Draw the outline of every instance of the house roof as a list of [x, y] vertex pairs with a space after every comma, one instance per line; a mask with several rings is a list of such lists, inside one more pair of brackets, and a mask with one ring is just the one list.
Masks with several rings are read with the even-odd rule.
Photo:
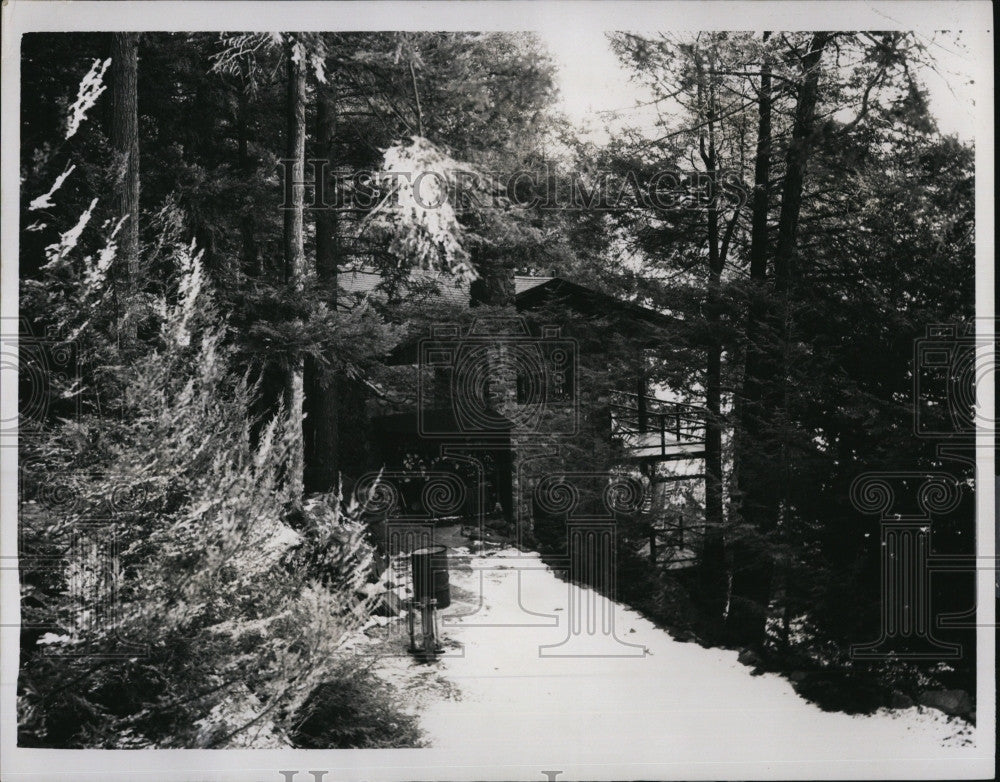
[[[438, 272], [423, 270], [414, 270], [409, 273], [409, 279], [414, 289], [407, 295], [411, 299], [429, 304], [438, 302], [468, 307], [470, 300], [470, 287], [468, 282], [458, 280]], [[349, 297], [358, 299], [372, 295], [378, 295], [378, 288], [383, 279], [379, 273], [371, 271], [343, 271], [337, 276], [340, 290]], [[518, 275], [514, 277], [515, 297], [557, 278]]]
[[592, 315], [607, 315], [613, 313], [624, 315], [629, 319], [660, 327], [668, 326], [675, 321], [673, 317], [633, 302], [560, 277], [534, 278], [540, 281], [516, 295], [516, 305], [519, 310], [530, 310], [554, 299], [563, 299], [571, 303], [575, 310]]
[[[554, 296], [572, 297], [577, 303], [586, 302], [595, 308], [612, 307], [626, 311], [642, 320], [662, 325], [671, 320], [659, 312], [562, 277], [515, 275], [514, 280], [515, 305], [520, 309], [529, 309]], [[409, 271], [410, 288], [407, 292], [407, 299], [431, 306], [445, 303], [464, 307], [471, 305], [470, 283], [435, 271], [418, 269]], [[359, 300], [366, 297], [383, 295], [379, 288], [384, 279], [378, 272], [363, 270], [342, 271], [337, 277], [341, 294]]]
[[[564, 278], [516, 275], [514, 279], [515, 286], [515, 306], [518, 311], [528, 312], [542, 308], [553, 302], [563, 300], [575, 311], [587, 317], [598, 317], [616, 314], [631, 322], [642, 340], [656, 339], [647, 330], [649, 325], [660, 327], [668, 326], [675, 321], [672, 317], [632, 302], [574, 282]], [[428, 308], [441, 307], [471, 307], [470, 284], [437, 272], [413, 269], [409, 274], [410, 286], [405, 295], [408, 301]], [[369, 297], [379, 298], [385, 296], [385, 291], [379, 288], [385, 280], [379, 273], [367, 270], [343, 271], [338, 276], [341, 303], [350, 298], [357, 302]], [[416, 342], [406, 342], [393, 349], [390, 364], [408, 364], [417, 362]]]

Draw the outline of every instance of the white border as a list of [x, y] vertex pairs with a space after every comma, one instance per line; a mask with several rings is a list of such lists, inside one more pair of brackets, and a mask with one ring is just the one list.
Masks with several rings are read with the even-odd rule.
[[[20, 34], [29, 31], [96, 30], [453, 30], [516, 30], [575, 27], [597, 29], [854, 29], [962, 30], [977, 57], [976, 178], [977, 313], [993, 315], [994, 239], [993, 32], [989, 2], [721, 2], [469, 2], [41, 2], [37, 0], [11, 0], [3, 5], [2, 72], [3, 109], [2, 236], [0, 315], [16, 317], [17, 302]], [[473, 747], [460, 755], [431, 750], [346, 751], [244, 750], [109, 751], [29, 750], [16, 748], [15, 688], [18, 651], [17, 633], [4, 632], [0, 649], [0, 748], [4, 780], [100, 779], [104, 782], [119, 780], [282, 780], [279, 769], [300, 769], [297, 780], [310, 779], [307, 769], [328, 769], [325, 781], [424, 779], [546, 779], [543, 769], [562, 769], [559, 779], [712, 778], [987, 778], [993, 775], [995, 743], [994, 571], [979, 571], [978, 708], [977, 747], [944, 761], [902, 757], [892, 764], [847, 760], [835, 764], [794, 762], [744, 763], [706, 761], [695, 767], [668, 763], [652, 766], [630, 764], [628, 747], [599, 764], [573, 763], [574, 748], [554, 745], [546, 757], [511, 757], [502, 765], [483, 766]], [[0, 451], [0, 556], [1, 623], [17, 624], [19, 614], [16, 570], [11, 567], [16, 550], [16, 449], [3, 447]], [[979, 438], [978, 538], [982, 557], [995, 555], [995, 493], [988, 490], [995, 468], [992, 438], [985, 432]], [[0, 388], [0, 408], [5, 419], [16, 414], [16, 376], [5, 371]], [[983, 415], [994, 420], [993, 386], [979, 388]]]

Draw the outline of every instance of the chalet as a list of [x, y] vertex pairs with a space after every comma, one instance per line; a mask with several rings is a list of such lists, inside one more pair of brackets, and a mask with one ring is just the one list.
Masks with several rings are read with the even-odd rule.
[[[561, 277], [514, 276], [512, 314], [508, 317], [475, 317], [478, 302], [471, 286], [424, 271], [412, 273], [405, 300], [443, 318], [424, 335], [401, 344], [386, 361], [412, 379], [413, 393], [404, 402], [369, 394], [362, 405], [357, 402], [340, 438], [357, 452], [341, 468], [346, 475], [382, 475], [382, 486], [395, 496], [393, 514], [418, 519], [452, 515], [468, 522], [479, 515], [499, 519], [518, 539], [527, 529], [537, 533], [539, 510], [528, 495], [548, 457], [556, 456], [549, 469], [557, 469], [559, 449], [594, 450], [592, 468], [641, 477], [647, 495], [641, 510], [648, 518], [650, 556], [670, 551], [681, 560], [696, 546], [704, 446], [704, 416], [699, 407], [657, 397], [646, 375], [646, 351], [665, 340], [673, 321], [664, 314]], [[613, 394], [595, 409], [588, 404], [578, 371], [585, 362], [610, 363], [609, 351], [626, 370], [615, 380]], [[346, 307], [383, 294], [383, 279], [373, 272], [357, 271], [340, 274], [341, 301]], [[434, 504], [429, 480], [440, 471], [440, 495], [457, 501]]]

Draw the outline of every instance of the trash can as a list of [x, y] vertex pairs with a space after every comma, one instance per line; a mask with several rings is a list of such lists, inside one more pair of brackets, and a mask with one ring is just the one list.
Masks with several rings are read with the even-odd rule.
[[436, 609], [442, 609], [450, 606], [450, 592], [447, 549], [442, 545], [434, 545], [415, 550], [411, 555], [414, 601], [420, 601], [432, 598], [437, 600]]

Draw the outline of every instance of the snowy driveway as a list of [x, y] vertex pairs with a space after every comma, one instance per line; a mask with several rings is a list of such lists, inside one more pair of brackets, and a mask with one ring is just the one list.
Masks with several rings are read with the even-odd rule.
[[[790, 776], [803, 775], [802, 762], [822, 761], [808, 769], [811, 778], [846, 776], [856, 767], [854, 761], [905, 761], [916, 773], [954, 776], [962, 762], [993, 755], [988, 736], [979, 734], [984, 748], [976, 748], [976, 730], [930, 709], [885, 710], [865, 717], [825, 711], [799, 697], [785, 679], [773, 674], [751, 676], [750, 669], [737, 662], [737, 653], [679, 642], [633, 611], [601, 599], [588, 589], [573, 593], [597, 620], [612, 606], [618, 643], [599, 632], [587, 645], [570, 644], [567, 618], [573, 590], [534, 555], [509, 549], [468, 557], [451, 574], [454, 602], [442, 615], [442, 629], [449, 651], [435, 665], [421, 665], [406, 656], [384, 661], [388, 675], [413, 684], [413, 706], [432, 747], [463, 767], [474, 766], [485, 776], [514, 777], [536, 764], [524, 778], [545, 779], [537, 769], [589, 769], [589, 779], [629, 766], [623, 776], [653, 778], [731, 775], [746, 776], [727, 764], [759, 763], [773, 772], [783, 768]], [[546, 656], [579, 651], [621, 656]], [[417, 687], [420, 678], [440, 686]]]

